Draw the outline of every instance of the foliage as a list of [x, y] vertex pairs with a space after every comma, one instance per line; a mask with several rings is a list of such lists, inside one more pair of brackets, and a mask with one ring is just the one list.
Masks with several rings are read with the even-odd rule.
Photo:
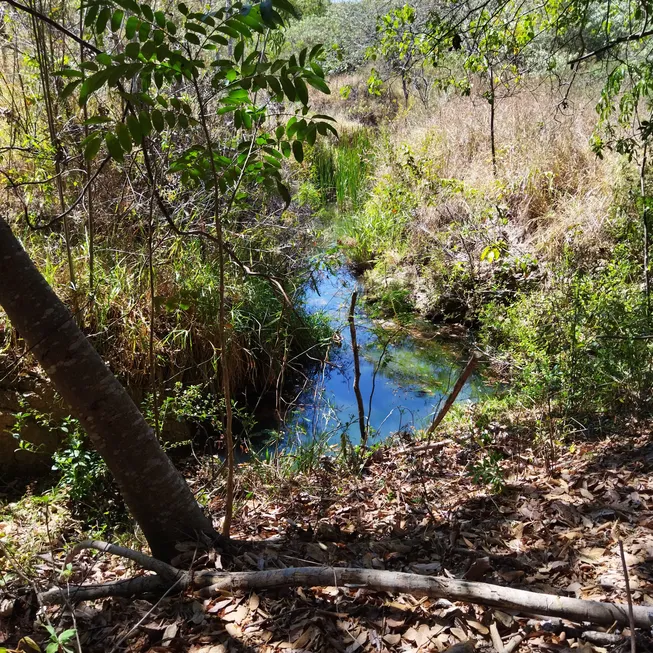
[[76, 629], [68, 629], [58, 633], [52, 625], [47, 624], [43, 626], [47, 631], [49, 635], [49, 642], [46, 647], [46, 653], [74, 653], [74, 648], [71, 647], [71, 643], [77, 632]]
[[481, 455], [479, 461], [470, 466], [469, 470], [474, 482], [480, 484], [489, 484], [493, 492], [500, 493], [504, 487], [504, 477], [500, 466], [501, 456], [495, 451], [490, 451]]
[[387, 175], [379, 180], [371, 192], [369, 198], [362, 208], [361, 212], [340, 217], [333, 228], [341, 249], [348, 260], [354, 267], [361, 270], [370, 266], [384, 251], [400, 249], [403, 234], [411, 214], [415, 207], [415, 197], [405, 191], [401, 184]]
[[[125, 0], [115, 6], [101, 2], [89, 4], [85, 22], [101, 38], [108, 29], [126, 43], [124, 51], [117, 54], [98, 52], [94, 62], [62, 69], [59, 74], [72, 80], [61, 93], [65, 97], [78, 90], [79, 104], [85, 107], [105, 85], [116, 90], [127, 104], [127, 120], [98, 113], [86, 120], [92, 131], [83, 141], [86, 159], [92, 159], [104, 143], [111, 157], [120, 162], [138, 146], [146, 146], [152, 134], [166, 135], [177, 126], [196, 138], [171, 152], [171, 173], [179, 174], [182, 185], [199, 184], [211, 189], [217, 182], [221, 193], [231, 193], [231, 206], [247, 199], [237, 192], [244, 178], [259, 184], [276, 185], [287, 198], [281, 180], [281, 157], [293, 155], [300, 163], [303, 158], [303, 142], [314, 143], [318, 133], [336, 132], [328, 121], [305, 119], [309, 100], [307, 84], [325, 93], [329, 92], [318, 59], [322, 48], [314, 47], [288, 59], [267, 60], [254, 37], [284, 22], [271, 3], [248, 5], [233, 4], [231, 15], [223, 7], [207, 13], [193, 12], [182, 2], [178, 7], [176, 16]], [[206, 136], [206, 102], [200, 89], [207, 83], [213, 90], [218, 115], [231, 114], [238, 134], [230, 156], [215, 156], [210, 142], [201, 142], [202, 127]], [[267, 115], [256, 99], [259, 92], [268, 92], [278, 101], [300, 102], [304, 110], [270, 134], [260, 129]], [[233, 58], [206, 60], [204, 56], [228, 44], [228, 39], [234, 39]], [[179, 97], [175, 87], [188, 82], [194, 91], [195, 103]], [[275, 0], [274, 7], [293, 14], [294, 8], [285, 0]], [[177, 34], [179, 24], [185, 31]]]
[[286, 31], [287, 49], [294, 52], [305, 47], [310, 49], [318, 44], [324, 44], [324, 66], [327, 73], [340, 73], [353, 70], [364, 64], [366, 49], [374, 42], [376, 17], [387, 5], [383, 0], [362, 0], [358, 2], [331, 2], [325, 11], [304, 16], [302, 20], [291, 24]]
[[653, 351], [649, 340], [641, 336], [649, 333], [650, 325], [646, 310], [646, 299], [637, 281], [638, 263], [625, 255], [627, 246], [615, 247], [614, 257], [597, 269], [584, 269], [581, 256], [568, 249], [562, 265], [554, 270], [548, 287], [529, 293], [520, 293], [514, 303], [504, 307], [494, 303], [486, 306], [481, 319], [483, 340], [497, 347], [513, 360], [516, 372], [515, 384], [521, 393], [537, 405], [551, 403], [555, 415], [562, 417], [569, 415], [613, 414], [648, 409], [648, 387], [653, 380], [650, 362]]
[[356, 210], [365, 197], [368, 178], [373, 164], [373, 148], [369, 130], [362, 128], [351, 130], [342, 130], [337, 141], [322, 140], [311, 150], [308, 157], [311, 180], [320, 193], [324, 205], [335, 200], [338, 209], [342, 211], [348, 210]]

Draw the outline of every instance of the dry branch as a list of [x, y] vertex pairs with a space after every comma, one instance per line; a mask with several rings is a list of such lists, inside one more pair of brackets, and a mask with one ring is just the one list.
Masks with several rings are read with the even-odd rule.
[[[143, 576], [103, 584], [83, 586], [71, 585], [52, 588], [38, 595], [39, 602], [43, 605], [52, 605], [65, 604], [69, 602], [75, 603], [112, 597], [128, 597], [163, 593], [170, 589], [174, 583], [167, 582], [155, 575]], [[184, 584], [179, 580], [178, 585], [180, 590], [184, 590]]]
[[[358, 586], [377, 591], [418, 595], [474, 603], [522, 612], [558, 617], [581, 623], [585, 622], [604, 625], [629, 625], [629, 606], [543, 594], [483, 583], [397, 572], [349, 568], [321, 568], [309, 567], [276, 570], [245, 572], [226, 572], [204, 571], [193, 573], [176, 570], [176, 578], [173, 582], [167, 569], [168, 581], [158, 576], [146, 576], [104, 585], [86, 586], [70, 586], [52, 589], [39, 595], [42, 605], [91, 600], [113, 596], [123, 596], [179, 591], [192, 587], [202, 598], [208, 598], [230, 591], [247, 591], [293, 587]], [[650, 628], [653, 623], [653, 608], [634, 605], [632, 617], [637, 628]]]
[[[318, 568], [308, 567], [254, 572], [212, 573], [195, 574], [194, 584], [203, 588], [199, 590], [200, 596], [211, 597], [225, 590], [257, 590], [284, 587], [299, 587], [359, 585], [374, 590], [419, 595], [480, 604], [506, 609], [559, 617], [573, 621], [609, 625], [616, 623], [629, 625], [628, 606], [543, 594], [483, 583], [397, 572], [346, 568]], [[653, 623], [653, 608], [642, 606], [633, 606], [633, 616], [637, 627], [650, 628]]]
[[453, 389], [441, 409], [436, 416], [426, 432], [427, 440], [430, 440], [433, 433], [447, 414], [454, 403], [458, 395], [477, 366], [480, 358], [479, 352], [474, 352], [456, 382]]

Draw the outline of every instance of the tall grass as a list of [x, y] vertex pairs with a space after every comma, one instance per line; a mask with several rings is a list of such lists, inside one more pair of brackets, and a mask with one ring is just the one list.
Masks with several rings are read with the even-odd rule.
[[324, 205], [335, 201], [339, 210], [357, 210], [365, 197], [369, 176], [373, 163], [373, 148], [370, 131], [366, 128], [342, 129], [337, 141], [321, 141], [314, 147], [311, 163], [311, 177], [319, 191]]

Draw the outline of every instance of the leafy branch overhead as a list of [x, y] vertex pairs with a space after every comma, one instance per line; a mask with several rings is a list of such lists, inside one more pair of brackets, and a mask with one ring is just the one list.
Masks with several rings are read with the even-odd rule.
[[[94, 112], [84, 123], [91, 129], [83, 144], [86, 160], [92, 160], [104, 146], [112, 158], [121, 163], [139, 147], [147, 146], [148, 139], [159, 138], [170, 154], [169, 172], [180, 174], [182, 183], [214, 187], [213, 165], [218, 172], [217, 183], [221, 193], [237, 190], [243, 180], [265, 185], [275, 184], [287, 202], [290, 196], [281, 179], [282, 158], [292, 156], [300, 163], [304, 158], [304, 143], [313, 144], [318, 135], [337, 134], [328, 116], [309, 114], [309, 86], [322, 93], [330, 93], [321, 64], [322, 46], [316, 46], [284, 59], [267, 57], [266, 49], [270, 33], [296, 12], [287, 0], [266, 0], [253, 4], [234, 3], [230, 10], [219, 8], [205, 13], [192, 11], [182, 2], [172, 14], [131, 0], [102, 1], [88, 4], [84, 24], [104, 48], [94, 59], [59, 70], [58, 75], [71, 80], [61, 93], [64, 99], [76, 93], [79, 104]], [[235, 132], [219, 151], [206, 145], [200, 128], [202, 120], [230, 113]], [[106, 88], [120, 95], [123, 111], [112, 113], [107, 107], [100, 92]], [[287, 101], [294, 107], [289, 115], [281, 106]], [[184, 139], [175, 138], [178, 129], [184, 130]]]

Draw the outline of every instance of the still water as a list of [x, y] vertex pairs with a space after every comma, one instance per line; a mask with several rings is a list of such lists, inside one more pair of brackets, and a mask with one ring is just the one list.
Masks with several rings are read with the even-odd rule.
[[[331, 348], [328, 364], [316, 371], [301, 394], [294, 411], [287, 418], [285, 431], [290, 439], [302, 439], [325, 435], [334, 442], [339, 441], [342, 432], [346, 431], [354, 445], [360, 440], [357, 405], [353, 388], [354, 364], [348, 321], [348, 312], [353, 291], [359, 289], [359, 300], [355, 317], [361, 372], [360, 386], [370, 433], [370, 442], [383, 438], [394, 432], [427, 426], [434, 414], [447, 397], [466, 361], [468, 354], [466, 341], [442, 339], [428, 323], [413, 323], [408, 328], [389, 322], [380, 323], [369, 316], [361, 299], [363, 289], [354, 276], [343, 268], [336, 272], [323, 272], [305, 295], [305, 305], [310, 312], [321, 311], [326, 315], [333, 329], [340, 334], [340, 344]], [[478, 373], [470, 378], [456, 401], [475, 401], [492, 391]]]

